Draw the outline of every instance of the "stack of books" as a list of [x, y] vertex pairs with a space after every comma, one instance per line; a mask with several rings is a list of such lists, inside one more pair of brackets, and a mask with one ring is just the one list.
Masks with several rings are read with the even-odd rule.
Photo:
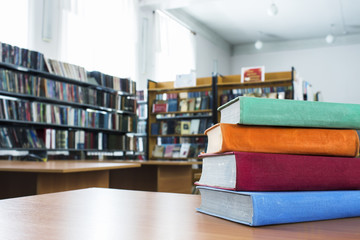
[[359, 138], [355, 129], [360, 129], [360, 105], [354, 104], [349, 104], [287, 100], [239, 97], [218, 108], [221, 113], [221, 123], [215, 125], [204, 131], [208, 138], [208, 148], [203, 155], [203, 169], [201, 178], [197, 183], [201, 196], [201, 206], [196, 209], [200, 212], [252, 226], [256, 226], [352, 217], [360, 216], [360, 158], [356, 158], [359, 153]]

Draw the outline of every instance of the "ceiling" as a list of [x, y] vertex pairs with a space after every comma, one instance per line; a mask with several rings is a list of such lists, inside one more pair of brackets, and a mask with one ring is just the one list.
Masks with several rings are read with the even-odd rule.
[[[221, 36], [225, 40], [232, 45], [236, 45], [252, 43], [259, 39], [266, 42], [300, 40], [305, 39], [324, 38], [327, 34], [331, 33], [336, 36], [348, 36], [356, 34], [360, 34], [360, 0], [205, 0], [190, 0], [171, 8], [180, 9]], [[269, 16], [267, 12], [272, 3], [276, 4], [279, 13], [275, 16]]]

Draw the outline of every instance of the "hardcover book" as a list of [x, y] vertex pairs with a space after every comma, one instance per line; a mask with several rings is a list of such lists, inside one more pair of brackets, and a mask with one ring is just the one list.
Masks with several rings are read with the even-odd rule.
[[257, 226], [277, 224], [301, 222], [343, 218], [360, 216], [360, 190], [328, 191], [314, 191], [270, 192], [244, 192], [234, 191], [205, 187], [197, 187], [201, 195], [201, 204], [197, 211], [210, 215], [236, 222], [252, 226]]
[[307, 128], [295, 128], [239, 125], [235, 124], [219, 123], [207, 129], [205, 132], [208, 138], [208, 145], [206, 153], [219, 153], [236, 151], [243, 152], [281, 153], [286, 154], [317, 155], [339, 156], [356, 157], [359, 153], [359, 138], [356, 130], [342, 129], [329, 129]]
[[168, 103], [154, 103], [153, 106], [152, 111], [153, 113], [162, 112], [167, 112], [168, 105], [166, 104]]
[[202, 173], [200, 180], [194, 184], [239, 191], [285, 191], [340, 190], [360, 190], [360, 158], [333, 157], [323, 156], [299, 155], [259, 153], [239, 152], [229, 152], [222, 154], [203, 154]]
[[220, 122], [225, 123], [232, 123], [252, 125], [290, 126], [297, 127], [339, 128], [360, 129], [360, 104], [351, 104], [339, 103], [304, 101], [280, 99], [252, 98], [251, 97], [238, 97], [221, 106], [217, 110], [221, 112]]

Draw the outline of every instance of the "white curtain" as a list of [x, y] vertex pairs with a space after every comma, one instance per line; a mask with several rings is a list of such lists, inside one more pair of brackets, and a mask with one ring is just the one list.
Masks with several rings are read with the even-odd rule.
[[136, 81], [137, 55], [137, 0], [104, 0], [100, 1], [96, 0], [64, 0], [62, 7], [62, 32], [61, 57], [63, 61], [82, 66], [90, 71], [95, 70], [111, 75], [121, 77], [130, 77]]
[[23, 48], [29, 48], [28, 38], [29, 8], [29, 4], [28, 0], [13, 0], [11, 1], [1, 1], [0, 14], [0, 42], [6, 43], [11, 45], [16, 46]]
[[164, 13], [160, 11], [155, 11], [155, 47], [156, 51], [155, 58], [155, 80], [159, 82], [164, 81], [174, 81], [177, 74], [188, 74], [192, 71], [196, 71], [195, 50], [196, 52], [195, 39], [195, 34], [181, 24]]

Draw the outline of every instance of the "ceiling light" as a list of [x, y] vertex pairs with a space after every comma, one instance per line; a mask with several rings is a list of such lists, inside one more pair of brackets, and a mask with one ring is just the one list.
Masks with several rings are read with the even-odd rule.
[[335, 40], [335, 36], [333, 34], [334, 30], [333, 32], [333, 29], [335, 25], [336, 24], [331, 24], [330, 27], [330, 33], [325, 37], [325, 41], [329, 44], [332, 44]]
[[334, 35], [330, 34], [328, 34], [325, 39], [328, 44], [332, 44], [335, 40], [335, 39]]
[[271, 16], [276, 16], [278, 13], [278, 8], [276, 4], [274, 3], [272, 3], [269, 7], [267, 11], [268, 15]]
[[260, 50], [263, 46], [263, 42], [259, 40], [257, 40], [254, 45], [256, 49]]

